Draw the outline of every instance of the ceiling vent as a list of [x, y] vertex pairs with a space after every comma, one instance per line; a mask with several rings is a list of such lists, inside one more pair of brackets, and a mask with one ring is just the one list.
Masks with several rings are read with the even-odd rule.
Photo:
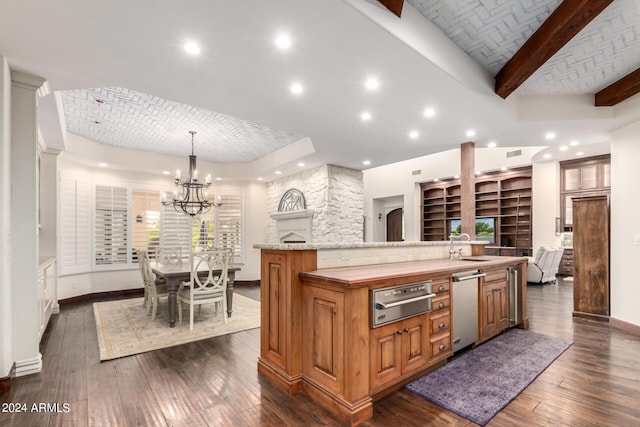
[[516, 150], [505, 153], [507, 158], [521, 156], [522, 154], [522, 150], [518, 149], [520, 150]]
[[421, 175], [421, 170], [413, 170], [412, 173], [412, 175]]

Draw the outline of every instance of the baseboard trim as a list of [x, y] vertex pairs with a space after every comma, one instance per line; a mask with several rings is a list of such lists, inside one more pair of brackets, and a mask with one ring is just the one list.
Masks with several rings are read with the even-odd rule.
[[621, 331], [628, 333], [635, 336], [640, 336], [640, 325], [633, 324], [622, 320], [611, 317], [609, 323], [610, 327], [614, 328]]
[[605, 315], [601, 315], [589, 313], [586, 313], [574, 311], [573, 313], [573, 317], [575, 318], [579, 318], [583, 319], [590, 320], [607, 323], [610, 321], [610, 317]]
[[[144, 288], [137, 288], [133, 289], [100, 292], [81, 295], [59, 300], [57, 310], [54, 310], [54, 314], [59, 312], [59, 306], [63, 306], [67, 305], [80, 303], [96, 299], [104, 299], [128, 297], [140, 296], [144, 295]], [[234, 287], [243, 286], [260, 286], [260, 280], [235, 280], [233, 284]]]
[[42, 368], [42, 356], [39, 352], [36, 357], [15, 362], [15, 376], [18, 377], [34, 374], [40, 372]]
[[0, 395], [6, 393], [10, 391], [11, 383], [11, 376], [6, 376], [8, 377], [4, 377], [0, 378]]
[[135, 289], [131, 289], [111, 291], [93, 293], [81, 295], [64, 299], [58, 301], [59, 306], [74, 304], [89, 301], [95, 299], [103, 299], [124, 297], [131, 296], [144, 296], [144, 288], [137, 288]]

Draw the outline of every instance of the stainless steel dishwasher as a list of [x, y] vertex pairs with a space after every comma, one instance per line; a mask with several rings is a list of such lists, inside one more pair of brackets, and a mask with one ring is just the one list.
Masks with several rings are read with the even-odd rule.
[[479, 303], [478, 298], [479, 278], [486, 275], [478, 270], [472, 270], [453, 274], [452, 297], [452, 303], [453, 311], [452, 315], [453, 351], [454, 353], [474, 343], [478, 338], [478, 307]]

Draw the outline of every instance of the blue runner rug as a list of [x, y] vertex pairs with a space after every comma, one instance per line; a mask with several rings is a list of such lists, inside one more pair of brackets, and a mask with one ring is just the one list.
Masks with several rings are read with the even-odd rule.
[[511, 329], [505, 333], [464, 354], [442, 367], [405, 386], [410, 391], [479, 425], [486, 425], [498, 412], [512, 401], [519, 394], [558, 357], [571, 345], [571, 341], [550, 337], [519, 329]]

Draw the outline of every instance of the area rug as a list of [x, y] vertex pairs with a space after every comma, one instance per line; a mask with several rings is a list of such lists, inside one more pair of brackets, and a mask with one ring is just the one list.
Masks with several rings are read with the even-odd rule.
[[233, 312], [226, 325], [218, 319], [213, 320], [214, 304], [203, 305], [200, 313], [196, 312], [193, 331], [189, 331], [189, 316], [188, 309], [183, 311], [183, 323], [176, 322], [175, 328], [169, 328], [168, 317], [168, 302], [166, 298], [161, 299], [157, 309], [157, 315], [154, 321], [146, 313], [143, 303], [143, 298], [137, 298], [95, 303], [93, 304], [101, 361], [127, 356], [245, 330], [260, 327], [260, 303], [235, 293], [233, 299]]
[[484, 426], [501, 410], [514, 399], [559, 356], [571, 345], [571, 341], [550, 337], [519, 329], [511, 329], [505, 333], [455, 359], [451, 362], [405, 386], [410, 391], [477, 424]]

